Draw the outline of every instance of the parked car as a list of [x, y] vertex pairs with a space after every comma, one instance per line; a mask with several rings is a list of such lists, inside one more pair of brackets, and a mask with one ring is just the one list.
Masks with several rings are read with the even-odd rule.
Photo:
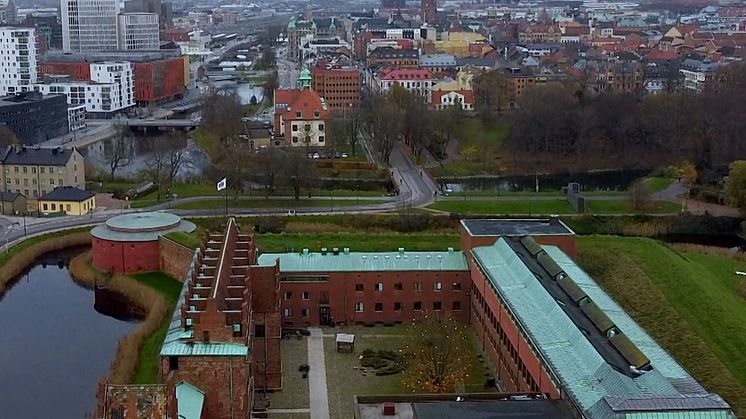
[[342, 153], [341, 156], [343, 158], [348, 158], [348, 154], [346, 153]]
[[337, 151], [337, 152], [334, 153], [334, 158], [337, 159], [341, 158], [342, 153], [341, 155], [341, 153]]
[[313, 159], [320, 159], [321, 156], [320, 155], [318, 152], [314, 152], [316, 153], [313, 153]]

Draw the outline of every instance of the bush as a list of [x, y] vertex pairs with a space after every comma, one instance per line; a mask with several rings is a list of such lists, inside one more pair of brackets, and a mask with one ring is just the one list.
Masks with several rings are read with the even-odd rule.
[[388, 365], [387, 361], [379, 357], [375, 356], [368, 357], [364, 357], [361, 361], [361, 366], [366, 367], [377, 369], [382, 368]]
[[261, 218], [256, 221], [254, 225], [255, 229], [255, 232], [260, 234], [267, 233], [281, 233], [285, 230], [286, 220], [276, 217], [270, 217], [268, 218]]

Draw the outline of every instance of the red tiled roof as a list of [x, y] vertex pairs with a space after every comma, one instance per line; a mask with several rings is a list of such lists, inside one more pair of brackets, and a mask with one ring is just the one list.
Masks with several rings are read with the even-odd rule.
[[644, 56], [650, 60], [670, 60], [674, 59], [678, 57], [677, 53], [674, 51], [664, 51], [656, 49], [652, 49]]
[[432, 103], [437, 105], [441, 103], [441, 98], [453, 92], [462, 95], [464, 98], [464, 103], [469, 104], [474, 104], [474, 98], [473, 91], [469, 90], [455, 90], [453, 91], [432, 91]]
[[380, 80], [425, 80], [432, 79], [432, 75], [429, 70], [423, 69], [385, 69], [379, 77]]
[[[313, 115], [317, 110], [320, 115], [318, 119], [324, 119], [328, 116], [329, 112], [322, 103], [320, 96], [315, 91], [308, 89], [278, 89], [275, 93], [275, 102], [276, 106], [275, 111], [276, 115], [282, 114], [284, 120], [299, 120], [316, 119]], [[301, 118], [296, 117], [296, 111], [301, 111]], [[284, 104], [287, 107], [276, 107], [280, 104]]]

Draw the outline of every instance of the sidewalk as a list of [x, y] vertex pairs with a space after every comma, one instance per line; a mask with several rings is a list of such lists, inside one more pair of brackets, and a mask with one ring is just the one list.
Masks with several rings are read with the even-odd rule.
[[308, 357], [310, 369], [309, 374], [309, 383], [310, 419], [330, 419], [329, 407], [327, 391], [326, 370], [325, 363], [323, 334], [321, 329], [317, 327], [308, 328], [311, 334], [308, 339]]

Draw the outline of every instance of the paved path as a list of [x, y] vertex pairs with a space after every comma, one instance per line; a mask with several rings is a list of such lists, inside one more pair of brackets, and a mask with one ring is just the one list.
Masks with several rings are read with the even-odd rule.
[[321, 329], [317, 327], [307, 329], [311, 332], [308, 341], [308, 357], [310, 369], [309, 374], [309, 384], [310, 416], [311, 419], [330, 419], [327, 388], [324, 349], [323, 334]]

